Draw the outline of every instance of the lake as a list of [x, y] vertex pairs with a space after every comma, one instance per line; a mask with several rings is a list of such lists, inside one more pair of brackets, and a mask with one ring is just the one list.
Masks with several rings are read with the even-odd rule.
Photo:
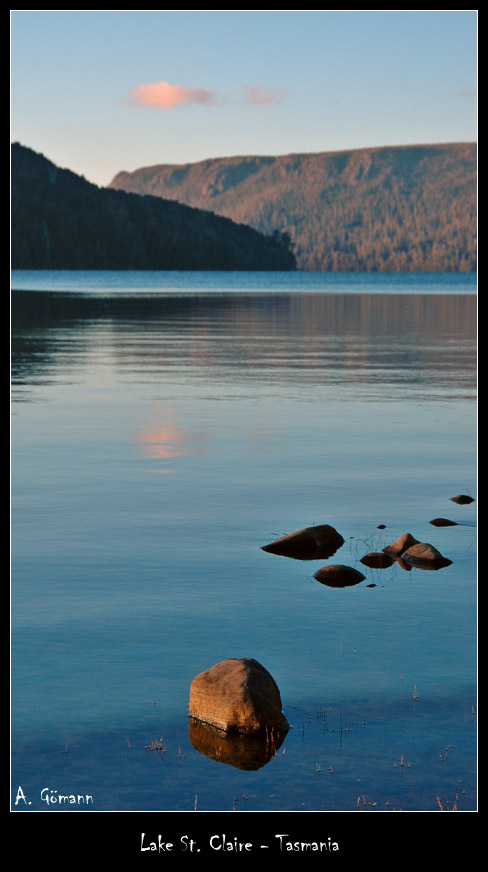
[[[471, 274], [142, 273], [18, 271], [12, 274], [12, 608], [12, 809], [16, 811], [432, 811], [477, 809], [477, 637], [476, 506], [450, 501], [458, 493], [476, 498], [477, 278]], [[279, 748], [250, 768], [196, 736], [188, 719], [189, 687], [196, 674], [229, 657], [252, 657], [264, 665], [277, 681], [290, 729]], [[264, 552], [261, 547], [286, 533], [317, 524], [331, 524], [345, 538], [342, 547], [329, 559], [296, 560]], [[367, 568], [360, 559], [387, 546], [407, 532], [438, 549], [451, 563], [435, 572], [394, 563], [386, 569]], [[362, 570], [365, 580], [351, 587], [332, 588], [313, 578], [321, 566], [340, 563]], [[56, 801], [61, 794], [89, 798], [73, 805]], [[429, 522], [441, 516], [456, 525], [437, 527]]]

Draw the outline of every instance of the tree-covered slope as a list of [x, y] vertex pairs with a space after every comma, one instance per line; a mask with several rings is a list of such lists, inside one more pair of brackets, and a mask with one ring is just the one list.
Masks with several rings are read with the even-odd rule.
[[229, 270], [287, 270], [296, 268], [287, 237], [278, 232], [266, 237], [250, 227], [210, 213], [156, 197], [138, 195], [99, 187], [66, 169], [60, 169], [42, 155], [15, 142], [11, 151], [11, 268], [38, 269], [126, 269]]
[[364, 271], [467, 271], [476, 269], [476, 217], [477, 151], [474, 143], [373, 148], [336, 152], [268, 157], [243, 157], [219, 158], [186, 165], [160, 165], [117, 174], [110, 184], [111, 188], [158, 196], [212, 211], [250, 225], [267, 235], [277, 228], [290, 235], [299, 268], [311, 270]]

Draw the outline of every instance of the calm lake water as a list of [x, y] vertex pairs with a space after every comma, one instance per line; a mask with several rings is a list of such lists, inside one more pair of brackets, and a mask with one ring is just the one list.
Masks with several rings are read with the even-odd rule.
[[[472, 275], [381, 274], [13, 272], [12, 283], [12, 806], [13, 810], [176, 811], [427, 811], [476, 809], [477, 669], [476, 507], [449, 499], [460, 492], [476, 498], [476, 278]], [[274, 675], [291, 728], [280, 748], [256, 769], [241, 769], [232, 754], [210, 749], [189, 729], [189, 684], [199, 672], [228, 657], [254, 657]], [[433, 545], [453, 562], [442, 570], [368, 569], [359, 562], [365, 553], [380, 550], [406, 532]], [[328, 560], [300, 561], [265, 553], [260, 547], [297, 528], [324, 523], [336, 527], [346, 543]], [[362, 569], [367, 579], [353, 587], [333, 589], [315, 581], [314, 572], [332, 562]], [[93, 797], [92, 804], [61, 805], [53, 801], [61, 794]], [[440, 516], [458, 524], [439, 528], [429, 523]]]

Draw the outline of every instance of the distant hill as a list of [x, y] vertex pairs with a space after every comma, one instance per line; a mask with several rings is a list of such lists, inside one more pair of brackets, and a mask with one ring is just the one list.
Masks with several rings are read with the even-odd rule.
[[376, 148], [274, 157], [235, 157], [211, 159], [184, 165], [159, 165], [116, 174], [109, 188], [163, 197], [220, 214], [250, 225], [266, 235], [276, 228], [290, 236], [299, 269], [325, 271], [470, 271], [476, 269], [476, 223], [477, 149], [473, 143]]
[[267, 237], [249, 227], [198, 209], [153, 197], [100, 188], [68, 170], [60, 169], [42, 155], [15, 142], [11, 151], [11, 264], [13, 269], [129, 269], [198, 270], [290, 270], [296, 267], [287, 236], [278, 232]]

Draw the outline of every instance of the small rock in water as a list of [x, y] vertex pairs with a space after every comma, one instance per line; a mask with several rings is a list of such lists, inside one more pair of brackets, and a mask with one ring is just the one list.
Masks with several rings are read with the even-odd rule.
[[360, 562], [365, 565], [371, 568], [386, 568], [390, 566], [394, 563], [394, 559], [390, 555], [383, 552], [370, 552], [363, 557]]
[[430, 521], [430, 524], [437, 527], [452, 526], [458, 525], [458, 522], [453, 521], [445, 518], [437, 518]]
[[366, 579], [365, 576], [357, 570], [351, 567], [344, 565], [330, 565], [322, 568], [314, 574], [314, 578], [321, 583], [327, 586], [341, 588], [355, 585]]
[[396, 542], [382, 549], [385, 554], [389, 554], [395, 557], [401, 556], [406, 549], [420, 542], [409, 533], [405, 533], [396, 540]]
[[474, 498], [470, 497], [469, 495], [465, 495], [461, 494], [462, 495], [457, 495], [450, 499], [453, 501], [458, 504], [467, 504], [471, 503], [475, 501]]
[[327, 525], [316, 525], [318, 526], [307, 527], [286, 535], [261, 548], [267, 552], [297, 559], [308, 560], [321, 558], [325, 559], [331, 556], [344, 544], [344, 540], [334, 527]]
[[191, 685], [189, 712], [190, 716], [225, 731], [252, 734], [267, 734], [270, 738], [277, 733], [286, 732], [290, 726], [283, 714], [280, 693], [276, 683], [268, 671], [257, 661], [250, 658], [238, 659], [230, 658], [219, 663], [195, 677]]
[[439, 569], [452, 564], [452, 561], [444, 557], [435, 547], [428, 543], [417, 543], [406, 550], [401, 556], [403, 560], [415, 567], [425, 569]]

